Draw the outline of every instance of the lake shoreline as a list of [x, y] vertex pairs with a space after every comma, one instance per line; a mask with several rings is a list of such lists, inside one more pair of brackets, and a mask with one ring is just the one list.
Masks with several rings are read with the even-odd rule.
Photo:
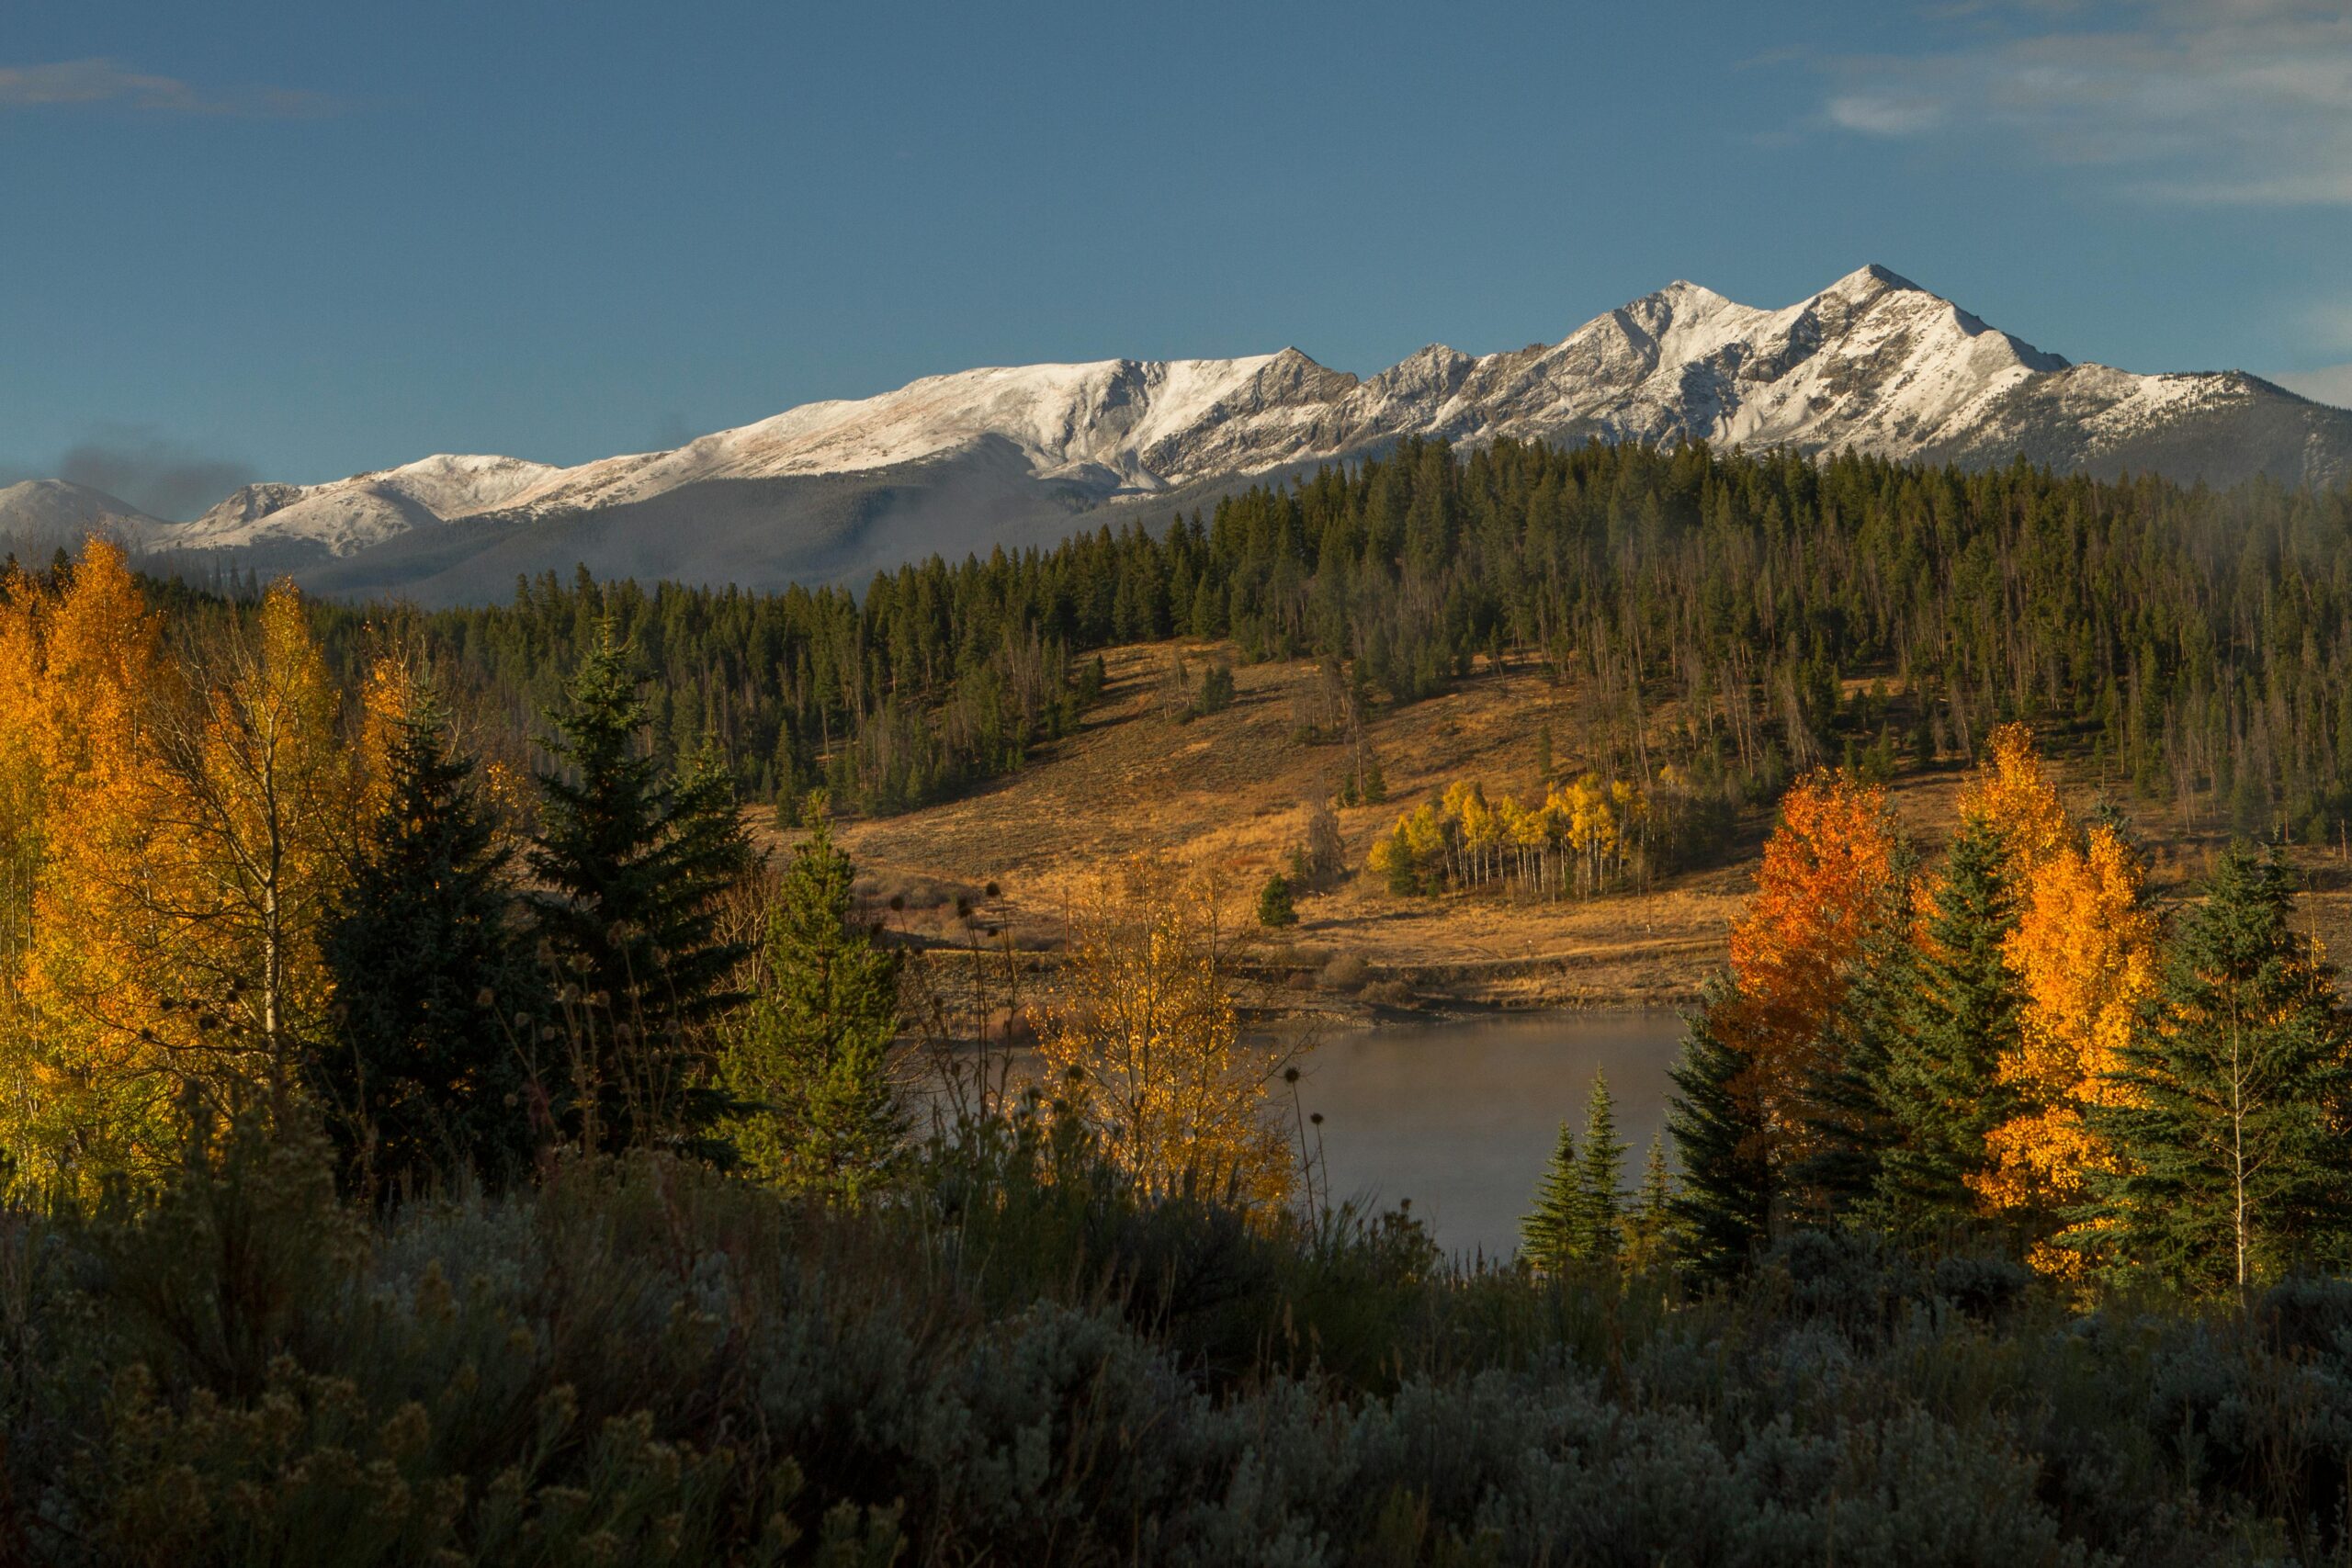
[[1595, 1073], [1605, 1076], [1615, 1103], [1619, 1135], [1626, 1145], [1624, 1184], [1634, 1186], [1652, 1137], [1662, 1134], [1671, 1067], [1686, 1028], [1679, 1014], [1652, 1010], [1497, 1009], [1451, 1020], [1422, 1019], [1321, 1036], [1299, 1057], [1300, 1080], [1283, 1094], [1301, 1120], [1321, 1115], [1307, 1135], [1329, 1202], [1353, 1199], [1378, 1210], [1407, 1201], [1447, 1253], [1508, 1258], [1564, 1122], [1580, 1134]]

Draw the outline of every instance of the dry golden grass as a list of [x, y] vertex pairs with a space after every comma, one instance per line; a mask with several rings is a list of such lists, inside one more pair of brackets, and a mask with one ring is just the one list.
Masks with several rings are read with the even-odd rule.
[[[840, 836], [859, 864], [867, 898], [903, 900], [892, 921], [918, 936], [951, 941], [968, 927], [955, 901], [961, 897], [978, 923], [1012, 931], [1024, 947], [1050, 946], [1068, 896], [1112, 858], [1138, 849], [1159, 849], [1224, 875], [1243, 919], [1260, 886], [1303, 838], [1308, 809], [1331, 795], [1346, 762], [1342, 747], [1302, 740], [1293, 699], [1305, 697], [1316, 673], [1306, 662], [1236, 667], [1237, 702], [1227, 711], [1182, 722], [1166, 715], [1159, 683], [1180, 649], [1194, 673], [1229, 649], [1187, 642], [1114, 649], [1104, 656], [1110, 682], [1083, 728], [1020, 773], [955, 801], [901, 817], [844, 824]], [[1652, 891], [1584, 902], [1521, 902], [1485, 896], [1405, 901], [1355, 873], [1400, 810], [1459, 776], [1479, 777], [1492, 789], [1528, 792], [1534, 783], [1535, 732], [1547, 719], [1564, 739], [1570, 722], [1560, 691], [1532, 669], [1475, 676], [1455, 692], [1381, 717], [1374, 734], [1391, 799], [1339, 812], [1351, 874], [1333, 891], [1299, 897], [1300, 924], [1266, 953], [1272, 965], [1329, 976], [1317, 990], [1438, 1003], [1664, 1005], [1688, 998], [1720, 955], [1725, 930], [1749, 883], [1738, 865], [1677, 878]], [[1574, 747], [1561, 744], [1559, 765], [1576, 765]]]
[[[1297, 711], [1316, 676], [1309, 662], [1236, 666], [1237, 702], [1225, 712], [1181, 722], [1164, 713], [1161, 681], [1180, 652], [1194, 674], [1231, 649], [1183, 640], [1107, 651], [1105, 693], [1080, 732], [1051, 748], [1027, 769], [960, 799], [900, 817], [845, 823], [839, 835], [861, 868], [861, 892], [877, 907], [897, 896], [891, 923], [922, 939], [959, 944], [995, 930], [1034, 953], [1057, 946], [1063, 907], [1078, 883], [1123, 852], [1158, 849], [1225, 875], [1238, 919], [1247, 919], [1257, 888], [1301, 840], [1311, 804], [1330, 797], [1346, 764], [1343, 748], [1299, 739]], [[1363, 1012], [1364, 997], [1418, 1006], [1668, 1006], [1688, 1001], [1723, 961], [1727, 930], [1748, 897], [1766, 819], [1752, 814], [1726, 863], [1670, 877], [1650, 889], [1583, 901], [1520, 901], [1490, 895], [1403, 900], [1359, 872], [1371, 844], [1404, 809], [1456, 778], [1479, 778], [1492, 791], [1531, 791], [1539, 726], [1551, 724], [1560, 769], [1579, 767], [1570, 695], [1532, 667], [1477, 674], [1448, 694], [1380, 716], [1373, 733], [1390, 801], [1339, 812], [1351, 875], [1333, 891], [1299, 897], [1300, 925], [1261, 951], [1270, 967], [1289, 973], [1298, 1003]], [[2224, 841], [2217, 832], [2185, 833], [2157, 807], [2132, 802], [2163, 895], [2185, 894]], [[1894, 811], [1930, 853], [1948, 837], [1966, 772], [1954, 766], [1899, 780], [1891, 792]], [[2303, 901], [2313, 929], [2337, 953], [2352, 950], [2352, 870], [2316, 851], [2297, 852], [2313, 889]], [[2063, 794], [2079, 809], [2099, 797], [2099, 780], [2075, 776], [2059, 762]]]

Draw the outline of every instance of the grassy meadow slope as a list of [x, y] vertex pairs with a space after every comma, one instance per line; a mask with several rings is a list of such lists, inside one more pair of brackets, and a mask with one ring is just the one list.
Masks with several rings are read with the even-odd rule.
[[[891, 922], [921, 941], [967, 942], [974, 927], [1009, 931], [1017, 944], [1049, 963], [1066, 898], [1098, 865], [1129, 849], [1158, 848], [1222, 872], [1232, 886], [1237, 917], [1303, 836], [1310, 805], [1330, 796], [1346, 761], [1341, 746], [1301, 740], [1298, 715], [1317, 673], [1306, 660], [1234, 666], [1238, 699], [1229, 710], [1183, 720], [1168, 713], [1166, 676], [1179, 656], [1194, 674], [1234, 651], [1223, 645], [1182, 639], [1109, 650], [1105, 691], [1080, 729], [1021, 771], [963, 797], [910, 814], [846, 823], [842, 836], [864, 872], [864, 894]], [[1491, 893], [1403, 899], [1361, 871], [1371, 843], [1406, 809], [1459, 777], [1481, 780], [1491, 792], [1532, 792], [1539, 727], [1551, 725], [1560, 771], [1577, 771], [1577, 692], [1531, 663], [1495, 671], [1484, 668], [1444, 695], [1379, 714], [1371, 733], [1388, 786], [1388, 802], [1339, 810], [1350, 873], [1336, 889], [1298, 898], [1299, 925], [1261, 951], [1300, 1005], [1363, 1016], [1375, 1008], [1668, 1007], [1686, 1003], [1724, 960], [1727, 931], [1749, 892], [1770, 814], [1746, 811], [1724, 855], [1638, 891], [1580, 900], [1537, 902]], [[2210, 823], [2188, 832], [2164, 804], [2123, 799], [2147, 843], [2160, 896], [2188, 894], [2224, 839]], [[1930, 852], [1947, 834], [1968, 770], [1951, 761], [1930, 771], [1905, 770], [1890, 790], [1897, 816]], [[2352, 870], [2330, 852], [2298, 848], [2307, 913], [2334, 953], [2352, 953]], [[2086, 807], [2107, 793], [2085, 756], [2052, 757], [2069, 804]]]

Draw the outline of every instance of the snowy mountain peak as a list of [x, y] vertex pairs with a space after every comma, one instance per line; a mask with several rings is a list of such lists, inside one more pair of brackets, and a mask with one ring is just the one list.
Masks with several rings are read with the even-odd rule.
[[1928, 292], [1911, 280], [1877, 263], [1869, 263], [1838, 280], [1821, 293], [1846, 299], [1865, 299], [1890, 291]]
[[189, 524], [175, 525], [170, 543], [181, 548], [232, 548], [274, 542], [315, 541], [335, 554], [347, 554], [418, 527], [436, 525], [512, 503], [566, 471], [554, 467], [501, 456], [437, 454], [401, 466], [315, 485], [268, 483], [246, 485]]
[[383, 590], [480, 557], [483, 592], [501, 592], [516, 570], [571, 567], [745, 581], [840, 581], [932, 548], [985, 548], [992, 539], [1059, 537], [1085, 508], [1215, 487], [1385, 449], [1409, 436], [1476, 444], [1498, 439], [1695, 441], [1982, 466], [2026, 454], [2053, 466], [2159, 470], [2224, 482], [2258, 471], [2290, 482], [2337, 483], [2352, 472], [2352, 414], [2302, 400], [2241, 374], [2139, 376], [2042, 352], [1876, 263], [1784, 308], [1755, 308], [1684, 279], [1588, 320], [1556, 342], [1477, 356], [1435, 343], [1366, 378], [1326, 367], [1295, 346], [1247, 357], [995, 366], [926, 377], [874, 397], [809, 403], [664, 451], [617, 456], [566, 468], [497, 456], [441, 454], [321, 485], [249, 485], [188, 525], [141, 518], [112, 498], [22, 485], [0, 491], [0, 533], [24, 533], [26, 519], [104, 527], [135, 541], [183, 549], [261, 550], [273, 561], [383, 560], [380, 570], [337, 569], [324, 580]]
[[109, 537], [132, 547], [145, 547], [154, 531], [171, 526], [110, 494], [85, 485], [56, 479], [31, 479], [0, 488], [0, 534], [24, 542], [69, 542], [92, 534]]

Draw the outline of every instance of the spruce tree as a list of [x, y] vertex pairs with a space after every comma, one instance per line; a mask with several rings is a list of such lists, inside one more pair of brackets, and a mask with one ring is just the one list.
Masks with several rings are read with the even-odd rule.
[[1765, 1154], [1766, 1132], [1758, 1109], [1739, 1086], [1747, 1064], [1739, 1053], [1724, 1043], [1709, 1025], [1709, 1013], [1721, 993], [1713, 991], [1691, 1019], [1679, 1059], [1668, 1073], [1673, 1087], [1666, 1122], [1677, 1149], [1682, 1180], [1670, 1206], [1687, 1264], [1700, 1279], [1723, 1281], [1744, 1272], [1769, 1237], [1776, 1181]]
[[1589, 1097], [1586, 1127], [1579, 1170], [1583, 1229], [1577, 1254], [1587, 1260], [1614, 1262], [1622, 1245], [1622, 1187], [1626, 1145], [1616, 1134], [1612, 1098], [1602, 1075], [1596, 1072]]
[[1674, 1223], [1672, 1205], [1674, 1190], [1662, 1132], [1653, 1135], [1645, 1156], [1643, 1181], [1623, 1225], [1625, 1238], [1624, 1259], [1628, 1269], [1636, 1273], [1656, 1271], [1670, 1260]]
[[1541, 1270], [1556, 1273], [1579, 1256], [1579, 1247], [1588, 1232], [1583, 1183], [1584, 1174], [1569, 1123], [1561, 1122], [1555, 1147], [1538, 1187], [1535, 1205], [1521, 1224], [1522, 1251], [1529, 1262]]
[[1998, 1080], [1998, 1064], [2019, 1048], [2021, 992], [2003, 946], [2018, 924], [2016, 895], [2007, 884], [2007, 841], [1992, 823], [1976, 818], [1963, 823], [1946, 857], [1941, 878], [1933, 892], [1897, 1035], [1872, 1067], [1876, 1098], [1886, 1117], [1891, 1143], [1879, 1156], [1873, 1209], [1884, 1225], [1917, 1241], [1947, 1237], [1971, 1219], [1977, 1205], [1969, 1180], [1988, 1168], [1986, 1134], [2008, 1117], [2009, 1097]]
[[1916, 864], [1914, 852], [1898, 840], [1893, 869], [1882, 891], [1878, 914], [1869, 921], [1860, 945], [1849, 966], [1841, 999], [1824, 1025], [1818, 1055], [1822, 1065], [1807, 1087], [1809, 1152], [1790, 1176], [1792, 1206], [1809, 1219], [1831, 1222], [1877, 1219], [1873, 1206], [1885, 1154], [1901, 1134], [1881, 1097], [1891, 1056], [1901, 1051], [1919, 979], [1909, 917]]
[[1279, 873], [1270, 876], [1261, 888], [1257, 908], [1257, 918], [1261, 926], [1269, 929], [1280, 929], [1296, 925], [1298, 919], [1294, 903], [1290, 881]]
[[340, 1027], [313, 1064], [313, 1085], [342, 1156], [347, 1187], [364, 1192], [395, 1190], [469, 1170], [497, 1183], [526, 1167], [534, 1147], [532, 1045], [548, 1012], [546, 992], [507, 874], [509, 863], [472, 759], [455, 750], [447, 717], [429, 689], [419, 689], [409, 712], [393, 720], [381, 807], [367, 826], [348, 885], [339, 897], [322, 945], [334, 985]]
[[889, 1078], [888, 1051], [899, 1031], [899, 955], [878, 945], [876, 931], [853, 917], [853, 863], [832, 842], [828, 818], [818, 809], [808, 817], [808, 837], [798, 849], [770, 908], [762, 953], [763, 985], [726, 1039], [724, 1063], [727, 1084], [745, 1108], [731, 1122], [732, 1137], [750, 1172], [781, 1185], [854, 1200], [887, 1177], [905, 1142], [906, 1123]]
[[628, 646], [602, 621], [546, 741], [563, 767], [539, 774], [543, 823], [528, 861], [538, 884], [530, 905], [564, 977], [573, 984], [567, 1017], [574, 1059], [573, 1131], [606, 1149], [669, 1137], [694, 1142], [726, 1108], [726, 1098], [708, 1082], [695, 1030], [736, 998], [724, 984], [748, 950], [717, 936], [715, 900], [753, 863], [725, 765], [707, 750], [676, 776], [657, 766], [645, 745], [649, 714]]
[[2091, 1110], [2093, 1123], [2118, 1152], [2118, 1166], [2096, 1182], [2093, 1205], [2072, 1237], [2192, 1290], [2235, 1291], [2286, 1271], [2346, 1264], [2352, 1220], [2340, 1138], [2352, 1115], [2352, 1026], [2308, 940], [2292, 929], [2292, 888], [2284, 865], [2240, 848], [2223, 855], [2201, 903], [2183, 919], [2159, 997], [2121, 1056], [2114, 1097]]

